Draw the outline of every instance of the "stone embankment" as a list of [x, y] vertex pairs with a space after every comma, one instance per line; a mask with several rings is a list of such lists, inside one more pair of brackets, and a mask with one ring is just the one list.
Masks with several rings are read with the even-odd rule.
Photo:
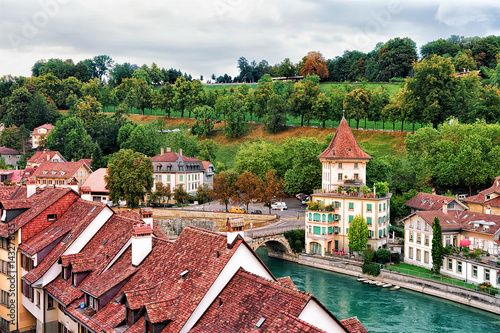
[[293, 261], [301, 264], [349, 275], [359, 277], [363, 277], [372, 280], [394, 285], [433, 296], [438, 297], [487, 311], [500, 315], [500, 298], [466, 288], [452, 285], [428, 279], [386, 270], [382, 270], [378, 277], [362, 274], [361, 263], [356, 261], [342, 258], [329, 258], [305, 254], [293, 255], [288, 255], [276, 253], [269, 253], [269, 256], [285, 260]]

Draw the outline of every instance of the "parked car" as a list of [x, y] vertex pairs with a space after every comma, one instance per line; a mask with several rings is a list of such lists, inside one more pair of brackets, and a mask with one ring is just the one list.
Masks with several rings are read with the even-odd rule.
[[278, 202], [280, 201], [276, 202], [271, 205], [271, 209], [276, 210], [286, 210], [288, 209], [286, 203], [284, 202]]
[[307, 195], [303, 193], [300, 193], [296, 195], [296, 198], [300, 201], [302, 201], [306, 196], [307, 198]]
[[254, 210], [250, 213], [253, 214], [262, 214], [262, 211], [260, 210]]
[[236, 206], [233, 206], [232, 208], [231, 206], [230, 213], [246, 213], [246, 210], [244, 208]]
[[306, 204], [310, 201], [310, 197], [306, 197], [302, 200], [301, 204], [302, 202], [302, 205], [308, 205]]

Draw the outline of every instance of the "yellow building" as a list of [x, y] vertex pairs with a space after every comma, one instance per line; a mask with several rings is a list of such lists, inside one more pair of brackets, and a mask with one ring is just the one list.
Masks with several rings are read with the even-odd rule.
[[500, 215], [500, 176], [495, 178], [493, 185], [489, 188], [480, 192], [476, 195], [462, 199], [468, 206], [470, 211], [474, 212], [487, 214]]

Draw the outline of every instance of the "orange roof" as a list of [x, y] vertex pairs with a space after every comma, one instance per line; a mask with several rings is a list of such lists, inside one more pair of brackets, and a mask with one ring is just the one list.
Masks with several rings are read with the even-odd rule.
[[[153, 162], [175, 162], [178, 160], [179, 154], [175, 152], [165, 152], [165, 153], [152, 157], [151, 160]], [[201, 162], [201, 160], [196, 158], [190, 157], [184, 156], [186, 155], [181, 155], [183, 161], [186, 162]]]
[[29, 163], [39, 163], [47, 161], [47, 155], [49, 155], [49, 161], [53, 159], [56, 154], [62, 157], [63, 159], [63, 161], [65, 161], [61, 154], [57, 151], [49, 151], [43, 150], [45, 151], [38, 151], [29, 159], [28, 160]]
[[360, 148], [349, 126], [343, 117], [335, 134], [326, 150], [319, 155], [318, 158], [337, 159], [371, 159], [371, 156], [369, 155]]
[[[40, 164], [34, 173], [33, 176], [37, 178], [60, 178], [67, 179], [75, 177], [78, 170], [82, 165], [87, 165], [83, 162], [44, 162]], [[88, 166], [86, 167], [90, 170]]]
[[89, 187], [92, 193], [93, 192], [102, 192], [109, 193], [109, 191], [106, 187], [106, 183], [104, 179], [104, 175], [105, 176], [107, 172], [107, 168], [100, 168], [89, 175], [85, 182], [83, 183], [82, 188], [85, 187]]
[[212, 164], [210, 161], [202, 161], [203, 167], [205, 170]]
[[55, 126], [51, 124], [45, 124], [38, 127], [33, 130], [32, 135], [39, 135], [39, 134], [38, 130], [43, 128], [47, 130], [47, 133], [44, 133], [44, 135], [48, 134]]
[[441, 210], [443, 207], [443, 200], [447, 204], [455, 200], [458, 204], [464, 206], [459, 201], [452, 197], [443, 196], [434, 194], [420, 192], [404, 204], [404, 205], [408, 207], [413, 208], [420, 210]]

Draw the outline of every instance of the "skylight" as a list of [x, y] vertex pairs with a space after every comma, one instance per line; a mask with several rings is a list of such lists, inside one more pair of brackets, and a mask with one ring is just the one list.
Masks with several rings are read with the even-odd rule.
[[261, 317], [258, 321], [255, 326], [255, 328], [260, 328], [262, 326], [266, 319], [265, 317]]

